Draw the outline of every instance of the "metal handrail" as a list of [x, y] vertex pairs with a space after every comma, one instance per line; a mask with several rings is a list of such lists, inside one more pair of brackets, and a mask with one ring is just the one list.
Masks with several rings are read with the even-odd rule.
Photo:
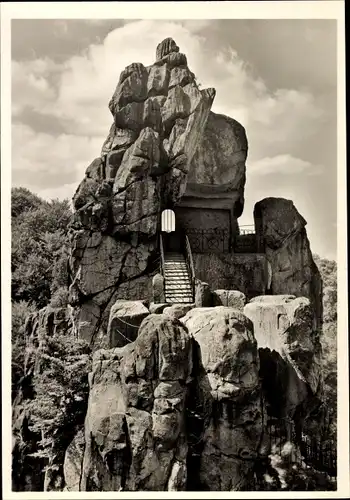
[[163, 277], [164, 277], [164, 264], [165, 262], [164, 249], [162, 235], [160, 232], [160, 258], [161, 256], [160, 263], [160, 270]]
[[188, 236], [187, 237], [187, 233], [185, 236], [185, 258], [188, 264], [188, 266], [190, 270], [191, 276], [191, 281], [193, 294], [194, 296], [195, 290], [195, 272], [191, 248]]

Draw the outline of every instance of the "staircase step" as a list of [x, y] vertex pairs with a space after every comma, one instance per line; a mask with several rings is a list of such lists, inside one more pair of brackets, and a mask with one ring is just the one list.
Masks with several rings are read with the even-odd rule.
[[171, 277], [172, 276], [189, 276], [189, 272], [185, 269], [181, 271], [181, 269], [175, 269], [171, 271], [165, 270], [164, 272], [165, 276], [169, 276], [170, 279]]
[[164, 265], [165, 268], [170, 268], [174, 267], [179, 268], [187, 268], [187, 267], [186, 263], [173, 263], [165, 262]]
[[190, 286], [181, 287], [177, 286], [172, 286], [168, 287], [166, 286], [165, 288], [166, 292], [171, 293], [192, 293], [192, 287]]
[[169, 292], [165, 292], [165, 298], [170, 297], [182, 299], [185, 297], [190, 298], [193, 300], [193, 296], [189, 292], [185, 293], [179, 293]]
[[177, 259], [165, 259], [164, 262], [167, 263], [184, 264], [186, 264], [186, 262], [183, 258], [183, 260]]
[[187, 287], [191, 287], [192, 285], [190, 281], [188, 280], [186, 280], [178, 281], [169, 280], [165, 282], [165, 286], [168, 287], [183, 287], [183, 286]]

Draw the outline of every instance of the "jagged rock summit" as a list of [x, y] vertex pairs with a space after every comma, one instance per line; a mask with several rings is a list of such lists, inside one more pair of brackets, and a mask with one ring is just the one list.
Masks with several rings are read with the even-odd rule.
[[185, 193], [190, 165], [204, 131], [215, 94], [215, 89], [199, 90], [194, 74], [188, 69], [186, 56], [180, 52], [174, 40], [167, 38], [157, 46], [155, 64], [146, 68], [142, 63], [132, 63], [122, 72], [117, 86], [108, 106], [113, 116], [113, 123], [101, 151], [101, 156], [91, 163], [73, 198], [75, 212], [71, 235], [72, 250], [69, 264], [71, 277], [70, 298], [73, 309], [73, 319], [77, 335], [93, 343], [102, 344], [97, 340], [105, 336], [110, 306], [119, 298], [140, 298], [150, 295], [150, 278], [155, 270], [157, 235], [162, 210], [173, 207]]

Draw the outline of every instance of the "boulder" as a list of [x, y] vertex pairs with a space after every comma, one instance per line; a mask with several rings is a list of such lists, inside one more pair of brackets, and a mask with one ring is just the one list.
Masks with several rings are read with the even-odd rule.
[[174, 304], [169, 307], [166, 307], [163, 311], [163, 313], [171, 317], [179, 319], [180, 318], [186, 315], [187, 312], [195, 307], [195, 305], [193, 304]]
[[242, 292], [235, 290], [214, 290], [213, 293], [213, 305], [216, 306], [224, 305], [222, 306], [232, 307], [242, 311], [246, 302], [246, 296]]
[[111, 348], [118, 347], [123, 347], [126, 343], [134, 341], [137, 336], [139, 327], [143, 320], [149, 315], [149, 311], [145, 306], [142, 301], [133, 301], [119, 300], [111, 307], [107, 332], [109, 340], [109, 345]]
[[318, 334], [313, 325], [313, 312], [310, 302], [307, 298], [288, 295], [264, 296], [253, 298], [244, 308], [244, 314], [250, 318], [254, 325], [254, 331], [260, 352], [261, 368], [265, 393], [271, 407], [272, 414], [277, 417], [293, 417], [301, 405], [306, 406], [321, 396], [322, 388], [321, 353], [321, 346]]
[[161, 314], [166, 307], [168, 307], [168, 303], [157, 303], [151, 302], [149, 308], [150, 313], [153, 314]]
[[266, 198], [256, 203], [254, 210], [255, 225], [260, 246], [264, 248], [266, 255], [271, 267], [271, 295], [291, 294], [297, 297], [305, 297], [310, 300], [314, 314], [314, 328], [321, 329], [323, 312], [322, 303], [322, 280], [318, 269], [313, 259], [305, 227], [306, 222], [297, 210], [291, 200], [280, 198]]
[[159, 273], [158, 273], [153, 277], [152, 281], [153, 295], [153, 300], [155, 304], [160, 304], [165, 303], [165, 296], [164, 279], [163, 275]]
[[[188, 475], [193, 475], [191, 480], [195, 483], [196, 489], [216, 491], [228, 491], [243, 490], [249, 488], [249, 478], [252, 477], [254, 460], [258, 454], [263, 433], [264, 407], [261, 399], [259, 373], [259, 360], [256, 341], [254, 337], [252, 322], [237, 309], [221, 306], [217, 307], [192, 309], [181, 320], [195, 340], [196, 347], [194, 361], [198, 378], [192, 387], [189, 400], [191, 420], [189, 424], [195, 436], [189, 442], [190, 450]], [[201, 454], [199, 463], [195, 461], [196, 454]]]
[[246, 177], [246, 168], [245, 164], [247, 156], [248, 148], [247, 138], [244, 127], [240, 123], [233, 119], [224, 115], [216, 114], [210, 110], [203, 133], [199, 141], [198, 146], [192, 160], [188, 175], [188, 185], [191, 187], [198, 184], [220, 186], [223, 193], [236, 193], [237, 199], [234, 207], [236, 216], [239, 217], [243, 211], [244, 201], [244, 189]]
[[85, 436], [86, 442], [80, 486], [81, 491], [145, 491], [186, 490], [186, 464], [187, 448], [185, 418], [185, 404], [192, 365], [192, 343], [185, 327], [177, 320], [161, 314], [151, 314], [141, 324], [137, 339], [132, 343], [120, 348], [96, 351], [93, 360], [93, 370], [89, 378], [90, 388], [88, 408], [85, 424]]
[[213, 302], [212, 301], [212, 293], [209, 284], [201, 281], [201, 280], [196, 279], [195, 284], [195, 303], [196, 307], [208, 307], [212, 306]]

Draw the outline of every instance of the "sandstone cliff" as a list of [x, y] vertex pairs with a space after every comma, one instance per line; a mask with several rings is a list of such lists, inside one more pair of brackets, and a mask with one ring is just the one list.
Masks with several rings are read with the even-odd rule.
[[307, 297], [311, 302], [314, 319], [314, 327], [320, 329], [322, 325], [323, 308], [322, 303], [322, 282], [320, 273], [313, 259], [305, 227], [307, 222], [299, 213], [291, 200], [280, 198], [266, 198], [255, 204], [254, 214], [257, 236], [271, 266], [271, 285], [270, 290], [273, 295], [290, 294], [299, 297]]
[[131, 64], [122, 73], [109, 105], [114, 120], [99, 157], [92, 162], [76, 192], [73, 200], [75, 212], [71, 235], [70, 271], [71, 275], [70, 300], [74, 308], [73, 319], [76, 334], [94, 344], [103, 346], [110, 307], [119, 298], [144, 298], [150, 295], [150, 286], [152, 275], [157, 270], [156, 251], [160, 212], [166, 207], [170, 208], [180, 199], [186, 189], [187, 178], [191, 162], [205, 127], [215, 93], [214, 89], [199, 90], [194, 75], [188, 67], [186, 57], [172, 39], [166, 39], [157, 47], [155, 64], [146, 68], [140, 63]]

